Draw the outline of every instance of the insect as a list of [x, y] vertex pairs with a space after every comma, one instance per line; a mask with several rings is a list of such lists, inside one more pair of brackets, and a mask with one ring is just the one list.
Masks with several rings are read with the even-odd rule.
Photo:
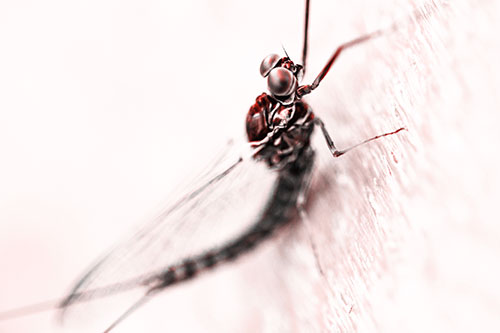
[[[344, 150], [337, 149], [324, 124], [303, 99], [318, 88], [341, 53], [347, 49], [381, 35], [381, 31], [363, 36], [342, 45], [334, 52], [314, 81], [310, 84], [301, 85], [300, 81], [306, 69], [309, 13], [309, 1], [306, 0], [304, 44], [301, 63], [295, 63], [288, 55], [280, 56], [273, 54], [265, 57], [260, 66], [260, 73], [268, 82], [269, 93], [260, 94], [246, 115], [246, 131], [252, 151], [250, 158], [241, 157], [224, 170], [179, 201], [131, 238], [108, 253], [86, 272], [70, 293], [58, 306], [64, 313], [76, 304], [133, 289], [143, 290], [143, 295], [117, 318], [112, 318], [106, 332], [111, 330], [147, 300], [171, 286], [193, 278], [226, 262], [234, 260], [272, 236], [282, 226], [291, 222], [304, 212], [303, 204], [308, 191], [312, 168], [314, 164], [314, 152], [309, 141], [315, 128], [319, 128], [333, 157], [339, 157], [358, 145]], [[200, 248], [195, 252], [172, 261], [151, 264], [148, 271], [134, 271], [132, 263], [170, 246], [165, 243], [165, 237], [180, 237], [176, 232], [176, 226], [188, 225], [190, 209], [206, 204], [205, 200], [213, 190], [223, 182], [229, 183], [248, 159], [257, 161], [262, 169], [271, 170], [274, 177], [274, 187], [262, 211], [256, 216], [254, 221], [234, 237], [224, 240], [214, 247]], [[364, 140], [361, 144], [386, 136], [398, 133], [400, 129]], [[129, 268], [133, 271], [128, 275], [120, 271]], [[167, 223], [174, 223], [167, 228]]]

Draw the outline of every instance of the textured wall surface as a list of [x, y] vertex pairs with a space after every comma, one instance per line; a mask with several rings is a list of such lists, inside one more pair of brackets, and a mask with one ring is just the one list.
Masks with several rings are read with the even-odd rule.
[[[499, 8], [497, 1], [330, 1], [312, 0], [309, 68], [305, 80], [310, 82], [339, 43], [396, 23], [398, 30], [345, 52], [308, 102], [325, 122], [339, 148], [347, 147], [371, 136], [406, 126], [408, 131], [359, 148], [336, 160], [330, 157], [320, 134], [313, 140], [318, 157], [309, 200], [307, 221], [298, 221], [250, 255], [184, 285], [168, 290], [138, 311], [117, 328], [115, 332], [207, 332], [319, 332], [497, 332], [500, 328], [500, 271], [498, 267], [500, 216], [497, 209], [500, 189], [499, 129], [500, 41], [495, 33]], [[86, 266], [132, 226], [160, 207], [176, 183], [200, 169], [232, 137], [241, 137], [246, 110], [266, 86], [258, 74], [259, 61], [268, 53], [281, 51], [281, 43], [295, 60], [300, 55], [303, 1], [249, 3], [186, 1], [176, 3], [100, 1], [72, 4], [60, 1], [0, 3], [0, 268], [0, 310], [61, 296]], [[0, 332], [50, 332], [66, 330], [57, 326], [52, 311], [0, 323]], [[83, 319], [76, 327], [90, 332]]]

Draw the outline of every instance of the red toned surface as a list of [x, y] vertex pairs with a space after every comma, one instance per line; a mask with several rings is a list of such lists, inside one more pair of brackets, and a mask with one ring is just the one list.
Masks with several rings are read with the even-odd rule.
[[[119, 326], [115, 332], [220, 331], [444, 332], [497, 331], [499, 327], [500, 293], [498, 202], [500, 185], [499, 168], [499, 43], [496, 32], [498, 6], [493, 0], [470, 4], [466, 1], [371, 1], [329, 2], [311, 1], [309, 62], [304, 82], [311, 82], [340, 43], [399, 21], [405, 23], [400, 31], [343, 53], [320, 86], [307, 100], [316, 114], [324, 120], [340, 150], [366, 138], [404, 126], [409, 130], [364, 146], [338, 159], [331, 158], [320, 135], [312, 141], [319, 155], [308, 206], [309, 224], [298, 223], [238, 262], [163, 293]], [[266, 84], [257, 70], [264, 55], [280, 51], [282, 42], [293, 60], [301, 57], [303, 1], [268, 3], [218, 3], [176, 2], [176, 8], [145, 1], [134, 5], [100, 1], [76, 7], [56, 2], [33, 3], [19, 1], [1, 3], [0, 38], [4, 51], [0, 55], [0, 148], [2, 159], [0, 167], [0, 308], [22, 305], [62, 295], [91, 261], [132, 226], [158, 207], [179, 178], [190, 178], [231, 136], [243, 137], [245, 113]], [[57, 332], [52, 312], [0, 323], [0, 332]], [[324, 276], [317, 271], [308, 235], [314, 242]], [[418, 21], [406, 17], [419, 7], [427, 13]], [[255, 17], [262, 17], [262, 7], [274, 14], [255, 25]]]

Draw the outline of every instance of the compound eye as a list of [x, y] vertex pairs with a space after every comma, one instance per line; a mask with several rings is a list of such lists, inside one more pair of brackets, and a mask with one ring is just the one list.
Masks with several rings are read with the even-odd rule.
[[266, 57], [263, 60], [260, 66], [260, 72], [263, 77], [266, 77], [269, 73], [276, 65], [279, 61], [281, 59], [279, 55], [275, 54], [271, 54]]
[[282, 67], [278, 67], [271, 70], [268, 77], [268, 87], [270, 91], [273, 95], [280, 96], [287, 96], [293, 93], [297, 86], [297, 82], [295, 77], [292, 72]]

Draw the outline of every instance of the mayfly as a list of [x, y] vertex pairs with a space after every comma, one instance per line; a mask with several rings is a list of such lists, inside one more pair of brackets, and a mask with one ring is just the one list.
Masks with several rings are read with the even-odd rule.
[[[305, 215], [304, 203], [308, 192], [315, 154], [310, 144], [311, 137], [315, 128], [319, 128], [333, 157], [339, 157], [356, 147], [382, 137], [399, 133], [403, 128], [369, 138], [356, 145], [346, 149], [337, 149], [323, 122], [305, 101], [304, 97], [316, 90], [342, 52], [383, 34], [381, 30], [365, 35], [340, 45], [333, 53], [313, 82], [309, 84], [299, 84], [306, 70], [308, 46], [309, 4], [306, 0], [302, 58], [301, 63], [296, 63], [285, 53], [284, 57], [273, 53], [265, 57], [260, 66], [260, 73], [267, 81], [269, 91], [258, 96], [246, 115], [246, 132], [251, 150], [249, 156], [240, 156], [227, 167], [164, 211], [131, 238], [119, 244], [97, 261], [79, 280], [68, 295], [57, 306], [64, 317], [76, 304], [132, 290], [140, 291], [140, 295], [115, 318], [111, 318], [104, 332], [109, 332], [134, 311], [154, 296], [171, 286], [191, 279], [226, 262], [233, 261], [273, 236], [281, 227]], [[217, 210], [216, 205], [224, 203], [223, 194], [213, 195], [215, 191], [237, 179], [243, 170], [253, 170], [242, 166], [250, 165], [254, 168], [272, 174], [273, 182], [271, 193], [260, 212], [250, 212], [240, 217], [253, 222], [236, 231], [226, 239], [218, 239], [210, 244], [198, 244], [182, 255], [174, 238], [180, 238], [185, 243], [189, 243], [189, 233], [201, 233], [202, 229], [189, 222], [204, 217], [204, 224], [210, 224], [210, 214]], [[15, 316], [15, 311], [1, 315], [5, 318]]]

